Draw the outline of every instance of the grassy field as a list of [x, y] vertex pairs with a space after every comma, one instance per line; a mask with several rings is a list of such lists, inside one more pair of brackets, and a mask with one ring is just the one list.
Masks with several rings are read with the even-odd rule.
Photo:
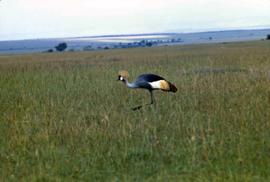
[[[114, 50], [95, 52], [83, 52], [0, 56], [0, 181], [73, 181], [77, 180], [90, 181], [251, 181], [270, 181], [270, 41], [254, 42], [183, 46]], [[150, 102], [148, 91], [127, 89], [121, 82], [116, 82], [118, 70], [128, 70], [130, 74], [130, 82], [142, 73], [156, 73], [166, 78], [178, 87], [177, 94], [155, 91], [156, 105], [144, 107], [137, 111], [131, 111], [132, 107]]]

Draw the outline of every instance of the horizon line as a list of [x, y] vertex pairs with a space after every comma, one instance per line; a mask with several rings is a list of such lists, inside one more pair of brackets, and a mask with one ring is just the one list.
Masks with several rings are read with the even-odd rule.
[[175, 30], [169, 31], [157, 32], [133, 33], [129, 33], [109, 34], [98, 34], [94, 35], [70, 36], [65, 36], [53, 37], [55, 36], [47, 37], [31, 38], [11, 39], [0, 39], [0, 42], [9, 41], [18, 41], [35, 40], [54, 39], [61, 39], [80, 38], [90, 38], [107, 37], [128, 36], [147, 35], [152, 35], [171, 34], [181, 34], [200, 33], [214, 32], [233, 31], [237, 31], [260, 30], [270, 30], [270, 25], [268, 26], [253, 27], [233, 28], [222, 28], [224, 29], [215, 28], [191, 30], [185, 30], [179, 31]]

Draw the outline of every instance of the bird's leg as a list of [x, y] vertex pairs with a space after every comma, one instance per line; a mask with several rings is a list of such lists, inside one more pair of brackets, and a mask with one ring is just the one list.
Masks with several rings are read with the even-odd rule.
[[132, 108], [132, 110], [135, 110], [133, 111], [141, 109], [143, 106], [152, 105], [150, 104], [155, 104], [155, 100], [153, 94], [152, 90], [151, 92], [150, 90], [151, 102], [148, 104], [142, 105]]
[[150, 104], [154, 104], [155, 102], [153, 94], [152, 90], [151, 92], [150, 90], [151, 100]]

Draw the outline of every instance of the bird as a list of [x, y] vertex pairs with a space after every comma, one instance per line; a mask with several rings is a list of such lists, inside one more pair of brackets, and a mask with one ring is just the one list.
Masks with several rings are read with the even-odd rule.
[[127, 71], [123, 70], [122, 70], [118, 72], [118, 80], [123, 82], [128, 88], [137, 89], [135, 88], [145, 89], [149, 91], [150, 93], [151, 100], [150, 104], [154, 104], [155, 102], [155, 100], [153, 95], [153, 91], [155, 90], [159, 90], [169, 92], [173, 92], [173, 93], [177, 92], [177, 90], [176, 86], [162, 77], [158, 75], [149, 73], [150, 74], [143, 74], [139, 75], [135, 81], [131, 83], [129, 83], [127, 79], [128, 79], [129, 75]]

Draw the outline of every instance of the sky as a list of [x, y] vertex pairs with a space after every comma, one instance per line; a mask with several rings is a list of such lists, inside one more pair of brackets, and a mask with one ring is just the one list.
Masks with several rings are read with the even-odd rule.
[[236, 29], [263, 28], [270, 28], [270, 0], [0, 0], [0, 40], [36, 39], [41, 38], [69, 37], [80, 36], [106, 35], [119, 34], [151, 33], [170, 32], [187, 32], [206, 31]]

